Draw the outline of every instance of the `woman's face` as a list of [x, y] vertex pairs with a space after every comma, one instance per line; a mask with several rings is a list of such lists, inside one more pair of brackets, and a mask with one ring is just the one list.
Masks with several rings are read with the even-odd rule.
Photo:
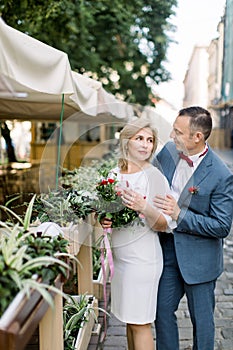
[[153, 134], [150, 128], [143, 128], [138, 131], [134, 136], [129, 139], [128, 144], [128, 156], [130, 160], [144, 161], [150, 158], [153, 148], [154, 143], [153, 138]]

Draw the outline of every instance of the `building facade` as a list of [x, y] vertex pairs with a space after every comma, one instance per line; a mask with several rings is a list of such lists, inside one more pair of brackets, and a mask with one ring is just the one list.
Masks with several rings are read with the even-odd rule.
[[186, 107], [192, 105], [200, 105], [207, 108], [208, 96], [208, 88], [207, 84], [208, 74], [208, 55], [206, 46], [195, 46], [193, 50], [192, 54], [184, 80], [184, 95], [183, 106]]
[[224, 37], [223, 54], [222, 77], [221, 98], [221, 102], [219, 107], [220, 115], [220, 125], [224, 130], [224, 140], [225, 138], [224, 146], [228, 148], [230, 147], [233, 148], [233, 33], [232, 29], [233, 23], [233, 0], [226, 0], [225, 12], [224, 17]]
[[209, 109], [213, 117], [213, 131], [210, 140], [211, 145], [216, 148], [233, 148], [233, 33], [232, 29], [233, 25], [233, 0], [226, 0], [225, 10], [222, 18], [217, 27], [218, 32], [218, 36], [211, 41], [209, 47], [199, 46], [195, 46], [187, 70], [184, 81], [184, 91], [185, 91], [183, 103], [184, 107], [192, 105], [200, 105]]

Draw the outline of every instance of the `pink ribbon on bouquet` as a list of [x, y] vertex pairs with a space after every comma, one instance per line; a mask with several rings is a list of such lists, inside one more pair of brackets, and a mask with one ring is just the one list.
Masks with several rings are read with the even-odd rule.
[[[107, 282], [106, 280], [105, 261], [105, 256], [104, 252], [106, 251], [107, 259], [109, 264], [110, 272], [110, 280], [112, 280], [114, 273], [114, 266], [112, 253], [109, 240], [108, 237], [108, 233], [112, 232], [111, 228], [107, 228], [109, 229], [104, 229], [103, 239], [101, 242], [101, 247], [100, 245], [101, 253], [101, 264], [103, 276], [103, 284], [104, 304], [104, 309], [107, 310], [107, 293], [106, 286]], [[104, 313], [104, 333], [103, 338], [101, 341], [106, 337], [107, 327], [107, 320], [106, 313]]]
[[[112, 233], [112, 229], [110, 228], [106, 229], [104, 229], [104, 234], [101, 246], [101, 248], [105, 248], [110, 269], [110, 279], [112, 280], [114, 273], [114, 266], [112, 253], [109, 240], [108, 237], [108, 233]], [[105, 263], [104, 262], [104, 254], [101, 257], [101, 263]], [[103, 250], [103, 254], [104, 252]], [[102, 265], [103, 268], [103, 264]], [[104, 271], [105, 273], [105, 270]]]

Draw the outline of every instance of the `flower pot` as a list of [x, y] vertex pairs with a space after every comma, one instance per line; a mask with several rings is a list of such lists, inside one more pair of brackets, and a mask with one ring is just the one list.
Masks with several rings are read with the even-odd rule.
[[[11, 303], [6, 310], [0, 319], [0, 349], [13, 350], [22, 350], [26, 346], [37, 327], [39, 323], [42, 319], [46, 312], [49, 306], [40, 293], [36, 290], [32, 290], [28, 298], [23, 291], [19, 292]], [[58, 277], [55, 284], [58, 289], [61, 285], [61, 282], [59, 277]], [[53, 291], [50, 295], [54, 296]]]

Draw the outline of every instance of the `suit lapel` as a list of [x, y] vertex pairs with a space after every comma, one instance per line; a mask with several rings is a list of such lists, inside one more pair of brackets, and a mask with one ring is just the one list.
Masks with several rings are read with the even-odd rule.
[[180, 196], [178, 201], [178, 205], [182, 203], [188, 196], [190, 196], [189, 188], [192, 187], [201, 187], [201, 184], [203, 181], [208, 175], [210, 171], [212, 164], [212, 151], [209, 150], [210, 153], [207, 155], [205, 157], [194, 172], [193, 174], [185, 186]]
[[166, 172], [168, 181], [170, 186], [171, 186], [173, 177], [176, 169], [176, 167], [179, 161], [179, 156], [177, 152], [173, 155], [171, 162], [170, 160], [167, 166]]

